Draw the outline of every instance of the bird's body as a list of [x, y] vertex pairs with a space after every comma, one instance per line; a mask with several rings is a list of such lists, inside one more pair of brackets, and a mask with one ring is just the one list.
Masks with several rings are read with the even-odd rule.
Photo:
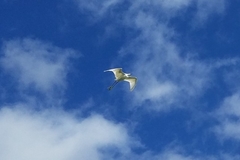
[[124, 73], [122, 70], [122, 68], [116, 68], [112, 69], [106, 70], [104, 72], [110, 71], [114, 73], [115, 77], [115, 81], [109, 88], [110, 91], [117, 83], [121, 81], [125, 81], [129, 82], [130, 86], [130, 90], [132, 91], [135, 87], [136, 86], [137, 78], [135, 77], [129, 76], [132, 74], [128, 73]]

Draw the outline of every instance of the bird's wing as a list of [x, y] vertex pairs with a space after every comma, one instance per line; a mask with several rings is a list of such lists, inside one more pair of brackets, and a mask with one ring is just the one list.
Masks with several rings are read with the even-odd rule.
[[124, 74], [122, 70], [122, 68], [116, 68], [112, 69], [106, 70], [104, 72], [110, 71], [114, 73], [116, 79], [120, 79], [119, 78], [124, 76]]
[[130, 86], [130, 90], [132, 91], [135, 87], [137, 82], [137, 78], [135, 77], [133, 77], [131, 76], [126, 78], [123, 80], [129, 82]]

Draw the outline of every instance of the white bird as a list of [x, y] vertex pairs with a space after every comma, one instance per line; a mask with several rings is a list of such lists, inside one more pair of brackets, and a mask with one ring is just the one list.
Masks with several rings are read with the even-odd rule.
[[114, 73], [115, 77], [115, 79], [114, 83], [107, 89], [111, 90], [117, 83], [121, 81], [125, 81], [129, 82], [130, 86], [130, 90], [132, 91], [135, 87], [136, 86], [137, 78], [135, 77], [129, 76], [132, 74], [128, 73], [124, 73], [122, 70], [122, 68], [115, 68], [113, 69], [105, 70], [104, 72], [110, 71]]

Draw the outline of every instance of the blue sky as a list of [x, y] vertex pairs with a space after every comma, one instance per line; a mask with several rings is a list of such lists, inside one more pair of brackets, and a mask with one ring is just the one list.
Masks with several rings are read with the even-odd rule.
[[[0, 159], [9, 160], [15, 159], [22, 160], [28, 159], [75, 160], [81, 159], [96, 160], [110, 159], [119, 160], [131, 159], [148, 160], [240, 160], [240, 155], [240, 67], [239, 63], [240, 19], [240, 2], [236, 0], [229, 1], [225, 0], [151, 0], [147, 1], [139, 0], [133, 1], [121, 0], [68, 0], [37, 1], [4, 0], [0, 2], [0, 49]], [[125, 72], [130, 73], [139, 79], [136, 87], [131, 93], [127, 82], [120, 82], [111, 92], [106, 89], [113, 83], [114, 77], [112, 73], [102, 71], [120, 66]]]

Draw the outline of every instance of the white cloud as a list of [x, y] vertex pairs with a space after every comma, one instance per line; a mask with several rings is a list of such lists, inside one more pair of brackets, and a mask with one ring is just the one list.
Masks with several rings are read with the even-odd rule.
[[214, 130], [221, 138], [219, 139], [229, 139], [229, 138], [233, 139], [240, 140], [240, 99], [240, 95], [239, 93], [235, 93], [235, 94], [225, 98], [222, 105], [221, 106], [216, 112], [215, 115], [219, 121], [220, 124], [215, 127]]
[[[133, 54], [134, 58], [131, 62], [132, 72], [139, 80], [134, 92], [135, 98], [135, 104], [141, 105], [145, 103], [153, 103], [152, 108], [158, 110], [169, 109], [171, 104], [178, 104], [177, 107], [181, 106], [181, 102], [187, 101], [190, 99], [194, 98], [200, 94], [207, 88], [211, 71], [211, 67], [205, 63], [198, 61], [195, 57], [190, 57], [191, 53], [187, 53], [183, 56], [181, 56], [181, 49], [171, 40], [175, 33], [165, 25], [160, 22], [152, 16], [142, 12], [136, 15], [131, 25], [134, 28], [139, 29], [140, 32], [137, 38], [128, 43], [128, 45], [124, 46], [120, 52], [120, 56], [124, 57], [127, 53]], [[149, 104], [147, 108], [151, 108]]]
[[[144, 10], [145, 11], [149, 13], [147, 14], [152, 14], [159, 15], [159, 17], [164, 18], [171, 18], [177, 15], [176, 13], [178, 13], [183, 10], [188, 8], [192, 3], [193, 0], [174, 0], [170, 1], [166, 0], [151, 0], [147, 1], [141, 0], [137, 0], [139, 1], [135, 1], [131, 2], [130, 10], [136, 13], [136, 12], [140, 11], [140, 12]], [[150, 10], [148, 9], [151, 8]]]
[[[178, 35], [175, 30], [169, 27], [163, 17], [167, 17], [178, 16], [177, 12], [181, 9], [186, 9], [191, 6], [196, 5], [196, 13], [197, 21], [203, 21], [203, 17], [199, 18], [200, 15], [205, 14], [204, 19], [216, 13], [220, 13], [224, 12], [225, 4], [224, 0], [218, 2], [214, 1], [209, 2], [204, 0], [193, 1], [189, 0], [178, 0], [174, 3], [166, 1], [159, 1], [153, 0], [148, 2], [142, 1], [132, 2], [131, 6], [125, 16], [125, 24], [138, 32], [137, 36], [133, 39], [129, 40], [119, 53], [124, 59], [130, 54], [135, 55], [131, 62], [132, 73], [136, 75], [139, 80], [134, 93], [135, 97], [134, 102], [136, 106], [147, 104], [145, 107], [160, 110], [170, 109], [170, 106], [180, 107], [182, 103], [186, 104], [203, 93], [208, 88], [213, 76], [212, 73], [214, 69], [213, 65], [203, 61], [199, 61], [197, 56], [191, 52], [183, 53], [183, 50], [187, 50], [186, 48], [177, 44], [174, 40]], [[159, 14], [163, 11], [159, 7], [160, 5], [166, 13], [166, 15]], [[215, 3], [220, 5], [215, 7]], [[202, 11], [203, 7], [207, 11]]]
[[169, 9], [173, 9], [175, 10], [187, 7], [188, 6], [191, 4], [191, 0], [175, 0], [171, 1], [165, 0], [161, 0], [163, 1], [157, 1], [160, 2], [163, 7], [164, 8]]
[[108, 16], [109, 10], [113, 16], [119, 16], [119, 14], [123, 15], [123, 17], [127, 16], [131, 13], [136, 14], [143, 11], [149, 14], [155, 15], [159, 15], [159, 19], [160, 17], [166, 19], [178, 16], [180, 12], [180, 14], [184, 14], [186, 10], [191, 7], [195, 10], [192, 19], [193, 23], [202, 23], [206, 21], [208, 17], [214, 14], [219, 14], [224, 13], [226, 6], [226, 0], [170, 0], [172, 1], [166, 0], [147, 0], [149, 1], [142, 0], [138, 0], [129, 2], [124, 4], [126, 9], [126, 5], [128, 5], [127, 9], [123, 10], [122, 13], [118, 13], [114, 12], [112, 8], [118, 7], [122, 7], [124, 1], [114, 0], [101, 0], [103, 1], [91, 0], [87, 1], [81, 0], [73, 0], [78, 4], [79, 8], [82, 12], [87, 12], [96, 19], [103, 18], [104, 16]]
[[158, 154], [155, 154], [151, 152], [146, 152], [140, 155], [131, 155], [133, 156], [129, 159], [147, 160], [151, 159], [152, 160], [163, 160], [161, 159], [168, 160], [201, 160], [197, 158], [197, 157], [189, 155], [184, 154], [180, 152], [174, 150], [170, 151], [172, 150], [164, 150], [164, 151]]
[[197, 21], [202, 23], [203, 22], [207, 20], [207, 18], [213, 14], [220, 14], [224, 13], [226, 6], [226, 1], [224, 0], [198, 0], [197, 3], [197, 10], [196, 17]]
[[[120, 58], [130, 54], [134, 55], [134, 59], [131, 63], [132, 74], [136, 75], [139, 79], [135, 92], [133, 92], [135, 98], [133, 100], [136, 105], [142, 105], [145, 103], [152, 103], [152, 109], [161, 110], [171, 107], [168, 105], [177, 104], [181, 107], [181, 102], [186, 102], [193, 99], [202, 93], [208, 87], [208, 83], [211, 79], [211, 74], [212, 68], [206, 63], [198, 61], [196, 56], [191, 57], [192, 53], [182, 53], [181, 49], [185, 47], [177, 45], [173, 40], [177, 34], [173, 29], [169, 28], [166, 19], [179, 15], [179, 11], [188, 9], [190, 7], [194, 8], [196, 17], [191, 17], [201, 21], [206, 20], [211, 14], [222, 13], [225, 7], [225, 0], [217, 1], [213, 1], [199, 0], [195, 1], [191, 0], [184, 0], [164, 1], [153, 0], [147, 1], [140, 0], [129, 3], [127, 9], [119, 13], [112, 13], [116, 17], [120, 16], [121, 25], [128, 27], [138, 32], [138, 35], [125, 43], [120, 52]], [[100, 16], [105, 16], [102, 13], [107, 13], [107, 10], [111, 10], [113, 6], [122, 5], [117, 0], [111, 3], [108, 1], [103, 1], [96, 3], [84, 1], [79, 1], [80, 6], [92, 12], [97, 15], [101, 12]], [[113, 5], [102, 5], [108, 2]], [[215, 7], [215, 3], [220, 5]], [[117, 23], [120, 18], [116, 18]], [[93, 5], [96, 7], [88, 7]]]
[[89, 1], [81, 0], [75, 0], [75, 1], [77, 4], [80, 10], [84, 11], [83, 12], [87, 11], [87, 13], [91, 12], [91, 16], [94, 16], [94, 18], [99, 18], [103, 16], [109, 11], [107, 10], [109, 10], [120, 2], [119, 0], [100, 0], [102, 1], [96, 0], [87, 0]]
[[221, 139], [234, 139], [239, 141], [240, 139], [240, 122], [231, 120], [224, 120], [226, 121], [221, 121], [221, 124], [216, 127], [215, 127], [214, 131], [222, 138], [219, 139], [223, 140]]
[[5, 42], [2, 49], [3, 53], [3, 57], [1, 59], [1, 65], [7, 72], [18, 80], [19, 84], [19, 88], [24, 90], [25, 89], [34, 88], [39, 91], [44, 92], [48, 92], [53, 91], [54, 87], [58, 87], [64, 89], [66, 83], [65, 81], [67, 72], [69, 68], [68, 61], [74, 54], [73, 50], [59, 48], [47, 43], [42, 42], [38, 40], [30, 39], [27, 38], [22, 40], [18, 39]]
[[168, 153], [164, 153], [161, 157], [161, 158], [158, 159], [173, 160], [197, 160], [197, 158], [195, 157], [189, 156], [185, 156], [181, 154], [172, 152], [166, 152]]
[[61, 111], [55, 109], [42, 111], [32, 111], [27, 107], [18, 105], [14, 107], [3, 107], [0, 111], [0, 142], [1, 140], [0, 149], [0, 159], [9, 160], [15, 159], [22, 160], [31, 159], [40, 160], [44, 159], [59, 160], [72, 160], [81, 159], [98, 160], [106, 158], [108, 159], [112, 158], [117, 154], [127, 154], [130, 150], [131, 140], [124, 125], [114, 123], [99, 115], [94, 115], [80, 120], [71, 114]]
[[[128, 27], [138, 32], [138, 35], [127, 42], [125, 44], [120, 51], [120, 56], [124, 59], [126, 55], [133, 54], [134, 58], [131, 63], [132, 74], [136, 75], [139, 80], [135, 92], [133, 92], [135, 98], [130, 100], [136, 105], [142, 105], [146, 103], [151, 103], [152, 109], [163, 110], [170, 108], [169, 105], [178, 104], [177, 107], [181, 106], [181, 102], [185, 103], [201, 94], [207, 88], [212, 75], [211, 74], [212, 70], [211, 66], [206, 63], [198, 61], [196, 56], [191, 57], [192, 53], [182, 53], [181, 49], [185, 48], [176, 44], [173, 40], [176, 36], [175, 30], [169, 28], [166, 19], [179, 15], [178, 11], [192, 7], [195, 9], [195, 18], [200, 21], [206, 20], [211, 14], [222, 13], [225, 7], [225, 0], [216, 1], [196, 0], [198, 1], [188, 0], [161, 1], [155, 0], [147, 1], [140, 0], [130, 2], [128, 8], [120, 13], [114, 13], [117, 18], [121, 13], [121, 25]], [[85, 1], [83, 7], [93, 12], [97, 13], [101, 8], [94, 10], [84, 6], [92, 5], [92, 1], [88, 2]], [[104, 7], [104, 13], [112, 8], [110, 7]], [[115, 5], [120, 4], [115, 1]], [[216, 6], [216, 8], [214, 4], [220, 4]], [[104, 14], [99, 15], [104, 16]]]
[[[135, 18], [138, 18], [139, 14], [143, 13], [154, 18], [154, 21], [156, 21], [160, 24], [166, 25], [167, 24], [169, 19], [174, 18], [179, 16], [180, 18], [187, 17], [190, 19], [186, 19], [191, 23], [192, 21], [197, 22], [201, 22], [201, 23], [205, 22], [208, 18], [209, 17], [216, 14], [223, 14], [226, 8], [226, 1], [224, 0], [174, 0], [170, 1], [166, 0], [151, 0], [147, 1], [143, 0], [138, 0], [130, 3], [128, 9], [128, 10], [122, 12], [123, 17], [131, 22], [135, 20]], [[193, 13], [191, 14], [190, 14], [185, 10], [190, 9], [190, 7]], [[184, 14], [188, 14], [188, 16], [184, 16]], [[146, 23], [145, 24], [147, 25], [147, 21], [145, 21]], [[123, 23], [127, 23], [125, 22], [123, 21]], [[193, 17], [188, 17], [191, 16]]]
[[150, 160], [148, 159], [155, 160], [163, 160], [161, 159], [168, 160], [238, 160], [240, 157], [239, 155], [233, 155], [220, 152], [215, 155], [206, 155], [206, 154], [195, 150], [195, 152], [191, 154], [189, 154], [183, 149], [178, 149], [181, 147], [174, 148], [176, 147], [170, 148], [172, 147], [168, 148], [167, 146], [167, 148], [162, 151], [163, 152], [156, 153], [149, 151], [143, 153], [143, 154], [136, 155], [131, 155], [131, 157], [127, 159]]
[[[239, 160], [240, 159], [240, 155], [236, 155], [224, 154], [220, 154], [221, 156], [220, 157], [221, 159], [226, 160]], [[218, 160], [219, 158], [214, 158], [216, 159], [212, 159], [214, 160]]]
[[175, 148], [168, 148], [166, 149], [161, 153], [157, 155], [156, 154], [156, 159], [161, 160], [161, 159], [168, 160], [199, 160], [196, 156], [188, 155], [185, 153]]
[[218, 112], [220, 112], [218, 113], [225, 116], [229, 116], [234, 115], [238, 117], [240, 117], [240, 94], [237, 93], [229, 97], [225, 98], [225, 99], [221, 107]]
[[[182, 107], [181, 104], [186, 104], [193, 100], [203, 93], [208, 87], [213, 76], [212, 71], [215, 69], [212, 64], [205, 62], [201, 62], [191, 53], [183, 53], [182, 49], [188, 50], [182, 46], [178, 46], [173, 40], [177, 35], [174, 29], [168, 27], [168, 20], [174, 17], [187, 13], [187, 9], [193, 9], [189, 23], [204, 23], [208, 18], [215, 14], [219, 14], [224, 13], [226, 6], [226, 0], [214, 0], [210, 1], [206, 0], [176, 0], [172, 1], [162, 0], [152, 0], [146, 1], [142, 0], [132, 1], [124, 5], [125, 10], [115, 13], [112, 9], [115, 7], [120, 7], [124, 4], [116, 0], [105, 0], [100, 2], [90, 1], [84, 1], [78, 0], [79, 8], [89, 11], [97, 17], [94, 18], [103, 18], [104, 16], [108, 16], [109, 11], [111, 11], [113, 25], [120, 22], [122, 26], [131, 28], [138, 33], [136, 37], [132, 37], [125, 44], [120, 51], [120, 56], [123, 60], [131, 54], [134, 55], [132, 61], [128, 67], [133, 75], [137, 76], [139, 80], [134, 92], [133, 93], [135, 98], [131, 99], [135, 106], [144, 106], [144, 104], [148, 104], [148, 108], [154, 109], [159, 111], [169, 109], [172, 107]], [[116, 63], [120, 63], [118, 59]]]
[[228, 88], [228, 92], [226, 92], [226, 96], [223, 99], [219, 107], [213, 113], [214, 118], [218, 119], [219, 124], [215, 126], [213, 130], [218, 136], [220, 140], [232, 139], [235, 140], [240, 141], [240, 91], [239, 82], [240, 78], [239, 73], [239, 59], [237, 58], [227, 60], [225, 64], [221, 61], [216, 65], [221, 71], [222, 79], [226, 84], [224, 86]]
[[184, 150], [181, 146], [171, 145], [166, 147], [160, 152], [154, 152], [145, 148], [145, 151], [134, 153], [134, 148], [143, 146], [130, 135], [128, 126], [120, 123], [116, 123], [103, 117], [103, 116], [96, 114], [86, 117], [80, 117], [74, 113], [64, 111], [58, 108], [54, 108], [35, 111], [30, 108], [35, 108], [28, 104], [17, 104], [13, 106], [7, 106], [1, 107], [0, 114], [0, 150], [0, 159], [9, 160], [16, 159], [21, 160], [30, 159], [43, 160], [41, 159], [62, 160], [74, 160], [78, 159], [101, 160], [105, 159], [114, 160], [136, 159], [143, 160], [158, 160], [162, 159], [169, 160], [214, 160], [221, 159], [228, 160], [232, 159], [236, 160], [240, 157], [237, 155], [220, 154], [209, 156], [199, 152], [196, 154], [191, 154]]

